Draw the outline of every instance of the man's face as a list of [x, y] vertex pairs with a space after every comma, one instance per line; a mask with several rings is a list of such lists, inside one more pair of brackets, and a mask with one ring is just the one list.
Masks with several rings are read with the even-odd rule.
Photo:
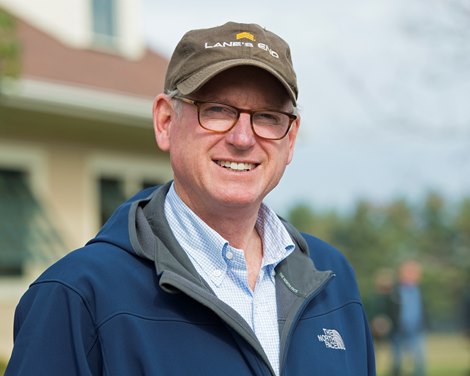
[[[167, 142], [159, 145], [170, 152], [171, 163], [174, 173], [175, 189], [184, 202], [202, 218], [217, 214], [230, 214], [225, 210], [257, 210], [262, 200], [278, 183], [287, 165], [292, 159], [294, 144], [300, 120], [295, 120], [288, 135], [280, 140], [265, 140], [256, 136], [251, 127], [249, 114], [241, 113], [237, 124], [228, 133], [215, 133], [204, 129], [199, 125], [196, 106], [181, 102], [180, 115], [173, 119], [168, 130]], [[292, 112], [293, 106], [281, 84], [272, 76], [263, 70], [251, 67], [239, 67], [230, 69], [216, 76], [190, 97], [195, 100], [217, 102], [244, 109], [268, 109]], [[234, 163], [241, 164], [242, 169], [233, 169], [227, 166]]]

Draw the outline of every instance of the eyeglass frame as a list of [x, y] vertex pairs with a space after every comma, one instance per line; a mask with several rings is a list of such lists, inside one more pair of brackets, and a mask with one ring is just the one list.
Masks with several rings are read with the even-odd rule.
[[[246, 113], [250, 115], [250, 122], [251, 128], [254, 134], [258, 137], [265, 140], [269, 140], [273, 141], [280, 140], [287, 136], [292, 127], [293, 122], [298, 119], [297, 113], [292, 113], [277, 110], [265, 109], [249, 110], [251, 109], [244, 109], [223, 103], [211, 101], [202, 101], [178, 95], [174, 95], [171, 99], [176, 99], [181, 101], [185, 103], [194, 105], [197, 109], [198, 121], [199, 125], [204, 129], [208, 131], [221, 134], [226, 133], [233, 129], [237, 123], [240, 117], [240, 113]], [[234, 120], [233, 124], [227, 129], [222, 131], [210, 129], [202, 125], [200, 118], [200, 105], [210, 103], [226, 106], [235, 110], [237, 114], [237, 116]], [[285, 132], [281, 137], [273, 138], [269, 138], [261, 136], [257, 133], [253, 124], [253, 116], [255, 113], [264, 112], [262, 111], [272, 112], [281, 114], [286, 115], [289, 119], [289, 124]], [[296, 112], [296, 108], [293, 109]]]

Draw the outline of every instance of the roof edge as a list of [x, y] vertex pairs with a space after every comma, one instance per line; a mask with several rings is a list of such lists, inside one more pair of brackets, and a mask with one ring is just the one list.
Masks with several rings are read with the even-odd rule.
[[142, 97], [85, 87], [66, 85], [62, 83], [40, 80], [32, 78], [22, 78], [18, 79], [4, 78], [0, 82], [0, 104], [13, 107], [44, 112], [54, 113], [77, 117], [84, 117], [99, 120], [111, 120], [123, 124], [128, 124], [132, 126], [147, 127], [152, 117], [152, 108], [153, 100], [147, 97]]

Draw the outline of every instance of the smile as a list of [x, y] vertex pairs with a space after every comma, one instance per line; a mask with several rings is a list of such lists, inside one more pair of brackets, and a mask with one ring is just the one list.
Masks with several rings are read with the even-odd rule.
[[255, 168], [258, 165], [251, 163], [238, 162], [224, 161], [216, 161], [217, 164], [222, 167], [236, 171], [249, 171]]

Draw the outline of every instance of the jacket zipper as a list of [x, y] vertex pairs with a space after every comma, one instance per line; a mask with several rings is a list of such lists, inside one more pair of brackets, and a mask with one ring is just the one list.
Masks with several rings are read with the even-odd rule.
[[292, 324], [289, 330], [289, 333], [286, 340], [286, 345], [282, 354], [280, 354], [280, 375], [284, 375], [285, 361], [289, 348], [290, 341], [292, 334], [296, 327], [299, 320], [306, 308], [311, 302], [326, 286], [337, 274], [331, 273], [328, 278], [323, 281], [317, 288], [306, 297], [301, 305], [298, 309], [296, 314], [293, 320], [292, 319]]

